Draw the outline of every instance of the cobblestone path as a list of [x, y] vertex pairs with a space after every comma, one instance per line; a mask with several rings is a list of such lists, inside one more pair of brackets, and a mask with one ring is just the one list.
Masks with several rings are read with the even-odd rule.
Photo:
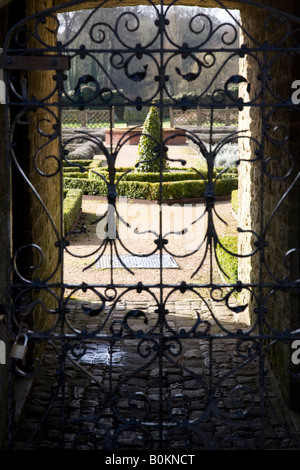
[[194, 451], [205, 449], [298, 449], [299, 439], [282, 400], [278, 388], [267, 363], [263, 365], [264, 372], [259, 374], [261, 364], [255, 339], [243, 340], [235, 332], [246, 332], [248, 326], [238, 322], [232, 312], [219, 305], [212, 306], [199, 300], [168, 303], [167, 323], [164, 327], [164, 342], [160, 341], [159, 329], [156, 325], [158, 314], [155, 306], [141, 302], [119, 303], [110, 317], [105, 310], [95, 317], [82, 315], [82, 307], [75, 302], [70, 308], [67, 320], [71, 333], [73, 327], [82, 332], [83, 341], [64, 339], [64, 344], [49, 341], [40, 371], [36, 378], [18, 426], [16, 448], [39, 449], [99, 449], [187, 450]]

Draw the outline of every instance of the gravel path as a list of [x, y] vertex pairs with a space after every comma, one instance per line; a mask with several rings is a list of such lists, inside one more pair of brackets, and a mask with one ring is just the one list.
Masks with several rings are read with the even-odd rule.
[[[210, 261], [208, 252], [201, 270], [193, 276], [200, 264], [205, 252], [206, 243], [204, 239], [207, 220], [206, 214], [202, 217], [205, 207], [203, 203], [169, 206], [163, 206], [164, 233], [166, 234], [174, 229], [178, 232], [187, 227], [188, 231], [184, 234], [175, 234], [166, 236], [168, 240], [165, 253], [172, 255], [179, 268], [164, 269], [163, 282], [173, 284], [184, 282], [208, 283], [210, 276]], [[77, 226], [86, 225], [86, 233], [78, 234], [71, 237], [65, 261], [65, 279], [66, 283], [110, 284], [111, 274], [109, 269], [98, 269], [95, 264], [88, 269], [84, 271], [90, 264], [94, 263], [101, 250], [95, 253], [102, 243], [99, 237], [104, 224], [92, 224], [101, 214], [105, 213], [107, 206], [106, 202], [100, 197], [83, 197], [82, 215]], [[155, 203], [151, 204], [140, 201], [124, 200], [119, 206], [120, 213], [124, 219], [132, 225], [127, 229], [125, 225], [121, 224], [123, 246], [118, 242], [116, 246], [119, 254], [125, 254], [129, 252], [136, 254], [151, 254], [157, 246], [154, 241], [157, 237], [159, 214], [159, 205]], [[160, 279], [159, 269], [132, 269], [133, 275], [123, 268], [114, 270], [113, 280], [115, 284], [159, 283]], [[216, 215], [214, 219], [217, 232], [220, 236], [236, 233], [237, 221], [233, 214], [230, 201], [217, 201], [216, 206], [216, 212], [227, 224], [223, 223]], [[218, 272], [214, 266], [214, 282], [221, 282]], [[126, 294], [131, 298], [136, 297], [136, 290]], [[151, 228], [154, 233], [143, 233], [147, 228]], [[173, 298], [183, 297], [181, 293], [177, 292]], [[80, 297], [84, 294], [79, 290], [75, 295]], [[193, 220], [201, 218], [196, 224], [192, 225]], [[202, 242], [202, 246], [195, 254], [194, 252]], [[104, 254], [110, 254], [109, 245]], [[137, 227], [140, 234], [134, 232]]]
[[[175, 204], [171, 206], [164, 204], [162, 210], [163, 232], [168, 241], [165, 254], [171, 254], [179, 268], [166, 268], [163, 273], [163, 283], [178, 284], [184, 281], [188, 283], [194, 282], [202, 284], [209, 282], [210, 278], [210, 266], [209, 253], [205, 256], [205, 261], [200, 270], [195, 274], [205, 254], [206, 243], [204, 239], [207, 225], [207, 215], [203, 215], [206, 207], [203, 202], [190, 202], [183, 204]], [[70, 237], [70, 244], [65, 259], [65, 282], [73, 284], [111, 284], [111, 273], [109, 269], [98, 269], [95, 263], [96, 258], [103, 250], [97, 251], [100, 247], [103, 237], [104, 223], [93, 224], [107, 209], [106, 199], [96, 196], [83, 196], [82, 213], [77, 228], [86, 225], [86, 232], [82, 234], [77, 234]], [[116, 246], [119, 254], [131, 253], [144, 255], [153, 253], [157, 247], [155, 241], [159, 232], [159, 206], [156, 201], [132, 200], [120, 197], [118, 205], [119, 212], [123, 219], [130, 224], [130, 229], [120, 222], [119, 229], [124, 245], [118, 242]], [[160, 269], [133, 269], [131, 274], [125, 268], [114, 269], [113, 278], [114, 284], [136, 284], [140, 281], [144, 284], [160, 283]], [[217, 232], [220, 236], [236, 233], [237, 222], [233, 213], [230, 200], [217, 200], [215, 208], [214, 221]], [[170, 165], [174, 167], [181, 165], [176, 159], [186, 159], [186, 167], [192, 167], [196, 165], [198, 157], [196, 151], [187, 145], [183, 146], [169, 146], [169, 157], [175, 160]], [[130, 167], [135, 164], [137, 145], [126, 145], [121, 149], [115, 166]], [[91, 291], [84, 293], [80, 290], [74, 293], [74, 297], [79, 298], [96, 297]], [[213, 269], [215, 282], [221, 282], [219, 273], [215, 265]], [[136, 298], [136, 291], [132, 290], [126, 295], [130, 299]], [[172, 295], [172, 300], [183, 297], [179, 291]], [[108, 245], [104, 254], [110, 255], [110, 249]], [[148, 295], [143, 293], [138, 296], [140, 300]], [[186, 233], [182, 234], [182, 229], [187, 229]], [[150, 230], [154, 233], [142, 233]], [[179, 233], [166, 235], [174, 231]], [[198, 223], [192, 223], [198, 219]]]

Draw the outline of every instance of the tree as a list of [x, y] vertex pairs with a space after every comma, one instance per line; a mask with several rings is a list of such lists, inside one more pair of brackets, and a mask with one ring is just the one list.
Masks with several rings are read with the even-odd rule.
[[[81, 75], [90, 74], [97, 80], [101, 89], [106, 88], [123, 90], [124, 94], [130, 101], [140, 97], [149, 103], [159, 92], [157, 77], [161, 72], [158, 67], [159, 57], [157, 51], [160, 46], [160, 37], [157, 37], [159, 20], [159, 10], [152, 6], [140, 5], [132, 7], [101, 8], [93, 10], [81, 10], [73, 12], [65, 12], [58, 15], [60, 23], [58, 38], [67, 48], [72, 59], [72, 66], [68, 73], [67, 91], [74, 90]], [[199, 96], [222, 87], [229, 76], [238, 74], [239, 54], [234, 55], [231, 50], [238, 46], [238, 24], [234, 22], [235, 13], [232, 18], [224, 9], [178, 6], [166, 7], [166, 23], [164, 27], [164, 47], [172, 52], [165, 52], [165, 67], [163, 71], [166, 75], [165, 86], [166, 94], [172, 97], [177, 94], [194, 92]], [[130, 51], [138, 45], [146, 48], [144, 53], [134, 53]], [[88, 54], [83, 58], [80, 52], [73, 52], [82, 47], [86, 48]], [[215, 49], [215, 52], [207, 53], [207, 49]], [[228, 48], [227, 52], [222, 50]]]
[[[138, 147], [137, 156], [137, 164], [138, 162], [137, 171], [144, 172], [160, 172], [160, 162], [159, 153], [161, 141], [160, 126], [160, 119], [157, 107], [151, 106], [144, 123], [143, 130]], [[165, 171], [169, 166], [164, 153], [162, 167]]]

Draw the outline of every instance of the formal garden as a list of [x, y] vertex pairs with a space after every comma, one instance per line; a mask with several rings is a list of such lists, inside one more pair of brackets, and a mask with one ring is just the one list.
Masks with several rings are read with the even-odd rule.
[[[117, 184], [117, 190], [118, 196], [123, 196], [141, 203], [145, 201], [158, 201], [161, 196], [163, 202], [183, 204], [187, 201], [205, 201], [207, 189], [208, 167], [205, 157], [199, 151], [195, 166], [186, 168], [180, 161], [170, 167], [170, 161], [165, 157], [161, 164], [157, 158], [158, 146], [160, 142], [160, 125], [159, 118], [156, 108], [152, 107], [147, 114], [137, 149], [135, 166], [116, 166], [114, 170], [114, 180]], [[64, 162], [64, 229], [67, 235], [74, 227], [74, 223], [79, 220], [83, 196], [99, 196], [103, 198], [107, 198], [108, 183], [111, 182], [112, 172], [107, 165], [108, 150], [105, 144], [105, 132], [99, 133], [90, 140], [81, 137], [78, 130], [78, 139], [70, 138], [69, 151]], [[233, 213], [237, 214], [238, 171], [237, 167], [238, 153], [238, 145], [230, 143], [222, 148], [217, 155], [213, 172], [214, 193], [217, 199], [230, 199]], [[229, 255], [219, 244], [217, 248], [217, 254], [221, 269], [225, 272], [228, 277], [227, 282], [237, 282], [237, 258]], [[230, 252], [237, 253], [237, 235], [232, 233], [223, 235], [219, 233], [221, 243]], [[163, 151], [167, 157], [169, 147], [165, 146]], [[162, 165], [162, 178], [160, 171], [160, 165]], [[124, 139], [127, 145], [126, 137], [126, 133]]]

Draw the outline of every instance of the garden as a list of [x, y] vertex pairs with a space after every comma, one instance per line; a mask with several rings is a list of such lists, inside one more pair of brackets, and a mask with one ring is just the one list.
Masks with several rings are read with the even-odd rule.
[[[160, 197], [160, 190], [163, 202], [170, 204], [178, 203], [183, 204], [188, 201], [204, 201], [206, 189], [206, 179], [208, 175], [207, 165], [204, 158], [200, 156], [195, 167], [184, 168], [180, 165], [170, 167], [168, 158], [164, 158], [162, 164], [157, 157], [157, 149], [159, 142], [159, 121], [156, 112], [156, 108], [150, 108], [144, 124], [143, 132], [138, 146], [135, 166], [116, 167], [114, 177], [117, 182], [117, 190], [118, 196], [124, 196], [141, 204], [146, 201], [156, 203]], [[65, 194], [64, 207], [64, 227], [66, 235], [80, 218], [83, 197], [107, 196], [107, 184], [104, 180], [109, 181], [109, 169], [103, 165], [103, 159], [87, 158], [70, 159], [67, 155], [63, 170]], [[219, 166], [215, 166], [213, 173], [215, 197], [229, 201], [231, 210], [234, 215], [237, 211], [237, 200], [238, 178], [236, 162], [237, 158], [237, 146], [232, 145], [227, 152], [220, 152], [216, 161]], [[220, 225], [220, 241], [225, 250], [219, 244], [216, 251], [220, 265], [220, 275], [223, 276], [225, 272], [226, 282], [233, 283], [237, 282], [237, 264], [238, 258], [231, 256], [227, 251], [237, 253], [237, 242], [236, 227], [230, 231]], [[165, 155], [168, 156], [168, 148], [164, 147]], [[162, 165], [162, 178], [161, 180], [160, 165]]]

